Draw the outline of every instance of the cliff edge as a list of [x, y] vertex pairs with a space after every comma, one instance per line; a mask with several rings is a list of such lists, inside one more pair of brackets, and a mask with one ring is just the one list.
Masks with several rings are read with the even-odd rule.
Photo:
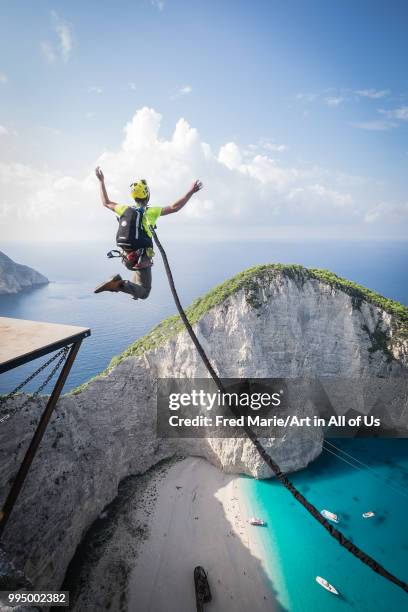
[[[56, 588], [62, 581], [67, 565], [86, 530], [110, 501], [115, 498], [119, 482], [129, 474], [141, 474], [164, 458], [180, 454], [202, 456], [224, 471], [249, 474], [261, 479], [271, 474], [249, 441], [244, 439], [194, 439], [172, 440], [159, 439], [156, 434], [156, 378], [176, 377], [203, 378], [208, 375], [187, 333], [176, 315], [164, 321], [113, 360], [106, 372], [61, 399], [4, 535], [4, 547], [16, 565], [23, 568], [37, 589]], [[408, 308], [326, 271], [306, 269], [300, 266], [267, 265], [250, 269], [227, 281], [193, 303], [186, 312], [215, 369], [221, 377], [273, 378], [328, 377], [392, 379], [407, 373], [408, 357]], [[4, 499], [41, 411], [41, 406], [35, 403], [0, 426], [0, 482], [6, 484], [0, 491], [0, 498]], [[323, 434], [319, 428], [263, 439], [264, 446], [285, 472], [302, 469], [321, 453]], [[389, 406], [389, 421], [396, 427], [403, 427], [400, 406]], [[303, 404], [297, 408], [302, 415], [311, 414], [312, 407]]]

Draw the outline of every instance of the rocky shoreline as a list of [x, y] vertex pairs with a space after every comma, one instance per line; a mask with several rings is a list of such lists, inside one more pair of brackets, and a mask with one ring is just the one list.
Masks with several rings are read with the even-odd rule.
[[49, 283], [49, 280], [43, 275], [28, 266], [16, 263], [10, 258], [2, 252], [0, 252], [0, 295], [12, 295], [31, 288]]

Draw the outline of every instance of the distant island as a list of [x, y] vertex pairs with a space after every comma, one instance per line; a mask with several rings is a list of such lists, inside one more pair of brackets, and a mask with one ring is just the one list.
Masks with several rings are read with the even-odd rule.
[[15, 294], [23, 290], [39, 285], [49, 284], [49, 281], [46, 277], [30, 267], [16, 263], [10, 258], [2, 252], [0, 250], [0, 295]]

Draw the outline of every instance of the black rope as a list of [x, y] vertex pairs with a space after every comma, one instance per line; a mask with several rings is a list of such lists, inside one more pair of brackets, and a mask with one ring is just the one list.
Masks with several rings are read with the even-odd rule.
[[[340, 531], [327, 521], [321, 514], [318, 509], [305, 498], [281, 470], [279, 466], [266, 451], [251, 428], [246, 425], [243, 428], [259, 454], [281, 483], [328, 532], [342, 546], [374, 571], [399, 587], [408, 593], [408, 584], [391, 573], [370, 556], [358, 547]], [[170, 267], [166, 254], [153, 227], [149, 226], [156, 244], [162, 257], [172, 294], [181, 318], [199, 354], [212, 378], [222, 394], [226, 392], [224, 386], [212, 366], [191, 325], [186, 315], [179, 299]], [[233, 413], [233, 407], [229, 406]]]

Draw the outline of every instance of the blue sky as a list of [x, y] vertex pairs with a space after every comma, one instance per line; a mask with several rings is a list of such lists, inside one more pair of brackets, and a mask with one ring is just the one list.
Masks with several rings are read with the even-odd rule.
[[[406, 65], [408, 54], [408, 4], [403, 1], [256, 1], [188, 2], [181, 0], [112, 2], [17, 1], [2, 4], [0, 27], [0, 161], [5, 165], [20, 164], [32, 171], [44, 171], [82, 180], [104, 152], [118, 150], [123, 144], [123, 129], [139, 109], [147, 107], [161, 114], [160, 138], [170, 140], [180, 117], [198, 131], [200, 143], [208, 143], [216, 156], [226, 143], [234, 143], [244, 158], [251, 149], [256, 154], [268, 155], [275, 165], [293, 174], [285, 195], [292, 203], [300, 191], [319, 185], [329, 193], [347, 194], [369, 224], [368, 233], [374, 232], [371, 221], [385, 218], [389, 209], [396, 225], [388, 235], [401, 237], [401, 219], [406, 223], [408, 215], [407, 177], [408, 151], [408, 89]], [[234, 182], [234, 173], [247, 176], [253, 171], [229, 163], [230, 174], [222, 179]], [[269, 222], [290, 224], [294, 221], [274, 210]], [[294, 182], [293, 175], [307, 171], [311, 176], [309, 184]], [[7, 182], [4, 202], [10, 206], [17, 197]], [[208, 202], [218, 201], [220, 194], [207, 192]], [[174, 193], [163, 188], [157, 193], [164, 198]], [[329, 223], [336, 224], [335, 210]], [[191, 170], [202, 170], [198, 162]], [[263, 185], [266, 178], [257, 176]]]

